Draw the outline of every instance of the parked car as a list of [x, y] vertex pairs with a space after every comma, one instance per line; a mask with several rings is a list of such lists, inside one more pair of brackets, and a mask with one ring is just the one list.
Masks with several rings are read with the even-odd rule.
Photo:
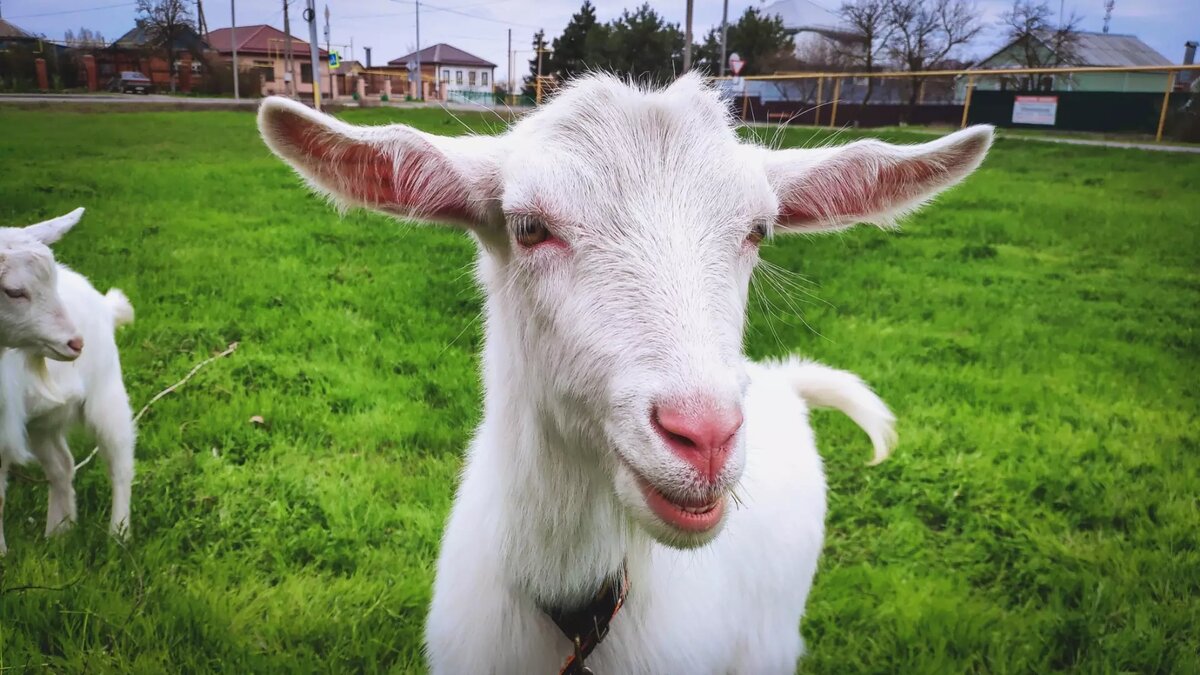
[[139, 72], [133, 71], [122, 71], [118, 77], [114, 77], [110, 82], [108, 89], [115, 92], [145, 94], [151, 93], [153, 89], [152, 81], [145, 75]]

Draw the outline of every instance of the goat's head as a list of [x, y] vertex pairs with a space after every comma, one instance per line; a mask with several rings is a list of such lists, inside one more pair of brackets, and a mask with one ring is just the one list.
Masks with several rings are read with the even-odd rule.
[[0, 347], [25, 349], [42, 357], [71, 362], [80, 355], [84, 344], [74, 324], [65, 311], [57, 289], [57, 266], [49, 245], [57, 241], [79, 221], [84, 211], [81, 207], [66, 215], [24, 228], [0, 228]]
[[698, 77], [686, 76], [664, 91], [646, 92], [607, 77], [583, 78], [499, 137], [435, 137], [404, 126], [352, 127], [284, 99], [267, 99], [260, 110], [259, 127], [269, 146], [316, 189], [342, 206], [365, 206], [398, 216], [450, 224], [472, 231], [481, 246], [480, 275], [503, 325], [488, 328], [502, 331], [541, 390], [526, 392], [537, 415], [549, 416], [565, 438], [602, 448], [597, 459], [627, 511], [658, 540], [677, 546], [701, 545], [720, 531], [727, 493], [740, 477], [744, 461], [742, 400], [747, 383], [742, 346], [748, 287], [761, 241], [774, 235], [835, 230], [861, 222], [889, 225], [979, 166], [993, 138], [991, 127], [973, 128], [924, 145], [904, 148], [866, 140], [838, 148], [773, 150], [740, 142], [726, 106]]

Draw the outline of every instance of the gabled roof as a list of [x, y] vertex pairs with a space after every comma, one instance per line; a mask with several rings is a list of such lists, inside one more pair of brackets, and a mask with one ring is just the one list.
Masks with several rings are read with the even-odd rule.
[[777, 16], [782, 22], [785, 29], [794, 33], [803, 32], [814, 32], [831, 39], [842, 41], [861, 41], [861, 36], [851, 27], [845, 24], [836, 13], [810, 0], [779, 0], [759, 9], [759, 14], [765, 17]]
[[[232, 53], [234, 36], [236, 35], [238, 54], [278, 55], [283, 53], [288, 37], [284, 32], [269, 25], [261, 24], [257, 25], [238, 26], [235, 30], [229, 28], [220, 28], [209, 32], [209, 45], [215, 50], [223, 54]], [[310, 52], [309, 43], [292, 36], [293, 56], [299, 60], [308, 61]], [[318, 48], [319, 55], [323, 58], [328, 56], [328, 51]]]
[[[139, 22], [135, 27], [116, 39], [111, 46], [120, 49], [136, 49], [146, 47], [151, 41], [148, 29], [145, 23]], [[191, 28], [183, 27], [176, 37], [173, 48], [177, 50], [203, 49], [207, 46], [202, 37]]]
[[0, 18], [0, 38], [17, 39], [37, 39], [37, 36], [31, 34], [11, 23]]
[[1135, 36], [1131, 35], [1108, 34], [1089, 32], [1080, 32], [1074, 50], [1081, 65], [1096, 66], [1145, 66], [1172, 65], [1172, 62]]
[[[460, 49], [444, 43], [441, 43], [421, 49], [419, 53], [422, 64], [428, 63], [440, 65], [444, 64], [496, 68], [495, 64], [473, 55]], [[389, 61], [387, 65], [398, 66], [404, 66], [410, 61], [416, 61], [418, 52], [414, 52]]]
[[[1161, 66], [1172, 65], [1172, 62], [1135, 36], [1131, 35], [1098, 33], [1081, 31], [1076, 33], [1073, 46], [1073, 56], [1070, 65], [1081, 66], [1108, 66], [1112, 67], [1131, 66]], [[1020, 38], [1005, 44], [1002, 48], [978, 62], [976, 68], [981, 68], [1019, 42]], [[1049, 37], [1048, 35], [1038, 39], [1045, 46]]]

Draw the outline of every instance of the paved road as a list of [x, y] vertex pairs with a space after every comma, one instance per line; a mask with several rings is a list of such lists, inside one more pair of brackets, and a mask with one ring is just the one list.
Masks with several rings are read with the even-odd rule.
[[84, 103], [107, 105], [171, 104], [188, 105], [223, 105], [231, 107], [252, 107], [258, 104], [256, 99], [243, 99], [239, 101], [228, 98], [187, 97], [158, 95], [93, 94], [0, 94], [0, 104], [7, 102], [16, 103]]
[[[234, 99], [219, 97], [192, 97], [157, 95], [98, 94], [0, 94], [0, 105], [5, 103], [24, 104], [89, 104], [123, 106], [144, 106], [161, 108], [170, 106], [211, 108], [216, 107], [241, 108], [256, 108], [261, 99], [253, 98]], [[520, 112], [526, 108], [499, 106], [492, 107], [479, 104], [448, 102], [399, 102], [380, 103], [372, 100], [369, 107], [432, 108], [469, 112], [505, 111]], [[340, 107], [359, 107], [358, 102], [348, 98], [341, 98], [334, 104]]]

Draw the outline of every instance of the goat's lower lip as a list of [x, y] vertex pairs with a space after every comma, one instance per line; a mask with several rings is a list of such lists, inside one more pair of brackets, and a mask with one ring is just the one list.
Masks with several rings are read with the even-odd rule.
[[682, 531], [699, 533], [709, 531], [720, 522], [724, 512], [725, 498], [723, 494], [710, 503], [702, 505], [679, 504], [671, 500], [643, 479], [638, 477], [639, 486], [648, 505], [655, 515], [668, 524]]

